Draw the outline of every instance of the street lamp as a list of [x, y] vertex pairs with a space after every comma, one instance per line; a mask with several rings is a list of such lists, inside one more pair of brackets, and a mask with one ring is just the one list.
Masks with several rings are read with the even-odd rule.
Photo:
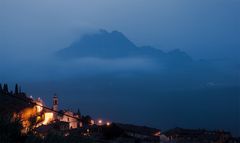
[[103, 120], [102, 122], [102, 120], [98, 120], [98, 124], [101, 125], [102, 125]]
[[107, 122], [106, 125], [109, 126], [112, 124], [109, 122]]

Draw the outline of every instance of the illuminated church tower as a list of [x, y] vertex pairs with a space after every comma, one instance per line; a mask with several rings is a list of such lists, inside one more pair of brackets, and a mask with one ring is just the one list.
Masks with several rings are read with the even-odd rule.
[[55, 121], [57, 119], [58, 105], [58, 96], [57, 98], [56, 93], [53, 98], [53, 110], [56, 112], [53, 113], [54, 117], [53, 115]]

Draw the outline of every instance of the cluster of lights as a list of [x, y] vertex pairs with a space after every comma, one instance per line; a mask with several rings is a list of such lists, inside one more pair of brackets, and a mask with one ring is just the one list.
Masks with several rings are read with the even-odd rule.
[[100, 125], [105, 125], [110, 126], [111, 124], [109, 121], [105, 122], [103, 120], [99, 119], [97, 122], [97, 125], [102, 126]]
[[[29, 121], [30, 117], [36, 116], [36, 119], [38, 123], [36, 126], [37, 127], [41, 125], [46, 125], [52, 122], [54, 118], [54, 114], [51, 112], [46, 112], [42, 114], [43, 110], [43, 102], [39, 97], [35, 102], [36, 105], [32, 108], [27, 108], [22, 112], [21, 117], [23, 120], [23, 125], [26, 129], [30, 126], [30, 122]], [[102, 125], [109, 126], [111, 125], [111, 122], [107, 121], [102, 121], [104, 120], [100, 119], [95, 121], [93, 120], [91, 120], [91, 125], [95, 125], [102, 126]], [[89, 128], [87, 131], [89, 135]], [[33, 99], [32, 95], [30, 98]]]

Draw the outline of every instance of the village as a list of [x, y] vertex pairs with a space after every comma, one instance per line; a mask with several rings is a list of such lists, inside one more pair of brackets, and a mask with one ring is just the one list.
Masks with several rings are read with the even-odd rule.
[[[135, 125], [118, 123], [107, 121], [100, 119], [96, 120], [92, 119], [89, 115], [83, 116], [79, 111], [75, 112], [68, 110], [59, 109], [59, 100], [56, 94], [53, 95], [52, 100], [52, 107], [47, 107], [44, 102], [41, 98], [34, 99], [34, 98], [21, 91], [21, 89], [17, 84], [15, 87], [15, 92], [8, 90], [7, 83], [2, 86], [4, 87], [0, 86], [1, 100], [1, 116], [3, 116], [10, 111], [8, 109], [13, 113], [13, 118], [20, 119], [23, 129], [22, 127], [21, 134], [29, 134], [30, 132], [42, 139], [48, 138], [50, 134], [54, 134], [53, 138], [57, 138], [56, 135], [65, 138], [74, 137], [74, 140], [80, 141], [84, 139], [89, 141], [102, 143], [107, 142], [111, 143], [114, 142], [118, 143], [122, 142], [131, 143], [139, 142], [146, 143], [189, 143], [200, 143], [204, 142], [209, 143], [239, 143], [239, 138], [234, 138], [230, 132], [222, 131], [223, 130], [210, 131], [203, 129], [191, 129], [175, 128], [170, 130], [164, 131], [154, 128], [143, 126], [139, 126]], [[3, 104], [8, 104], [10, 108], [2, 109], [6, 106]]]

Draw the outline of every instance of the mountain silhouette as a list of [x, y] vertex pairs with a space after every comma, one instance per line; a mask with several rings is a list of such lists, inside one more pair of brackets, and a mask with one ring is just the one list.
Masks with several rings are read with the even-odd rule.
[[149, 46], [138, 47], [132, 42], [123, 34], [120, 32], [116, 31], [108, 32], [105, 30], [101, 30], [95, 34], [91, 34], [85, 35], [77, 41], [73, 42], [70, 46], [59, 51], [58, 51], [56, 55], [61, 58], [66, 59], [72, 59], [86, 57], [104, 58], [108, 59], [121, 58], [147, 58], [170, 62], [187, 62], [192, 61], [191, 57], [184, 52], [178, 49], [168, 52], [164, 52], [159, 49]]

